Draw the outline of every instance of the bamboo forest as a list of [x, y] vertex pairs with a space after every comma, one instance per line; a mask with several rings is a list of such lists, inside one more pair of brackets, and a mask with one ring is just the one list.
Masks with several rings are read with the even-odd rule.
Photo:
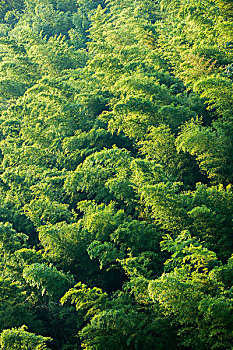
[[0, 350], [233, 350], [233, 68], [233, 0], [0, 0], [0, 285]]

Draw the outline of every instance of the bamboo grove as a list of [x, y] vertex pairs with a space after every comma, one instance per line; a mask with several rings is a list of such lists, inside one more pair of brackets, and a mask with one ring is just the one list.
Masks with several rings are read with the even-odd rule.
[[5, 350], [154, 350], [232, 350], [233, 336], [233, 131], [233, 1], [227, 0], [2, 0], [0, 4], [0, 271], [0, 349]]

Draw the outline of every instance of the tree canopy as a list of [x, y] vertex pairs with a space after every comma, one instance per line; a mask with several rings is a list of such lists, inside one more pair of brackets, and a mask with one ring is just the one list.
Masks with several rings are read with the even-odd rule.
[[0, 6], [0, 292], [0, 350], [47, 350], [232, 350], [233, 338], [233, 120], [233, 4], [231, 0], [157, 0], [77, 0], [2, 0]]

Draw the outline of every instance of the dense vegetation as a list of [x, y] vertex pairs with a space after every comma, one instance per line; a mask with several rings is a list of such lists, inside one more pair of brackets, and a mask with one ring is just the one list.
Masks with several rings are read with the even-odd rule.
[[137, 349], [142, 350], [233, 350], [233, 194], [231, 185], [233, 180], [233, 6], [232, 0], [20, 0], [2, 0], [0, 4], [0, 240], [0, 349], [109, 350]]

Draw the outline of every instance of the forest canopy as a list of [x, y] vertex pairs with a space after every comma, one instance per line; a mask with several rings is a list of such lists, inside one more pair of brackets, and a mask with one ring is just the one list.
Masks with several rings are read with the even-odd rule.
[[216, 350], [233, 350], [233, 115], [233, 1], [226, 0], [2, 0], [0, 4], [0, 291], [0, 349], [5, 350]]

